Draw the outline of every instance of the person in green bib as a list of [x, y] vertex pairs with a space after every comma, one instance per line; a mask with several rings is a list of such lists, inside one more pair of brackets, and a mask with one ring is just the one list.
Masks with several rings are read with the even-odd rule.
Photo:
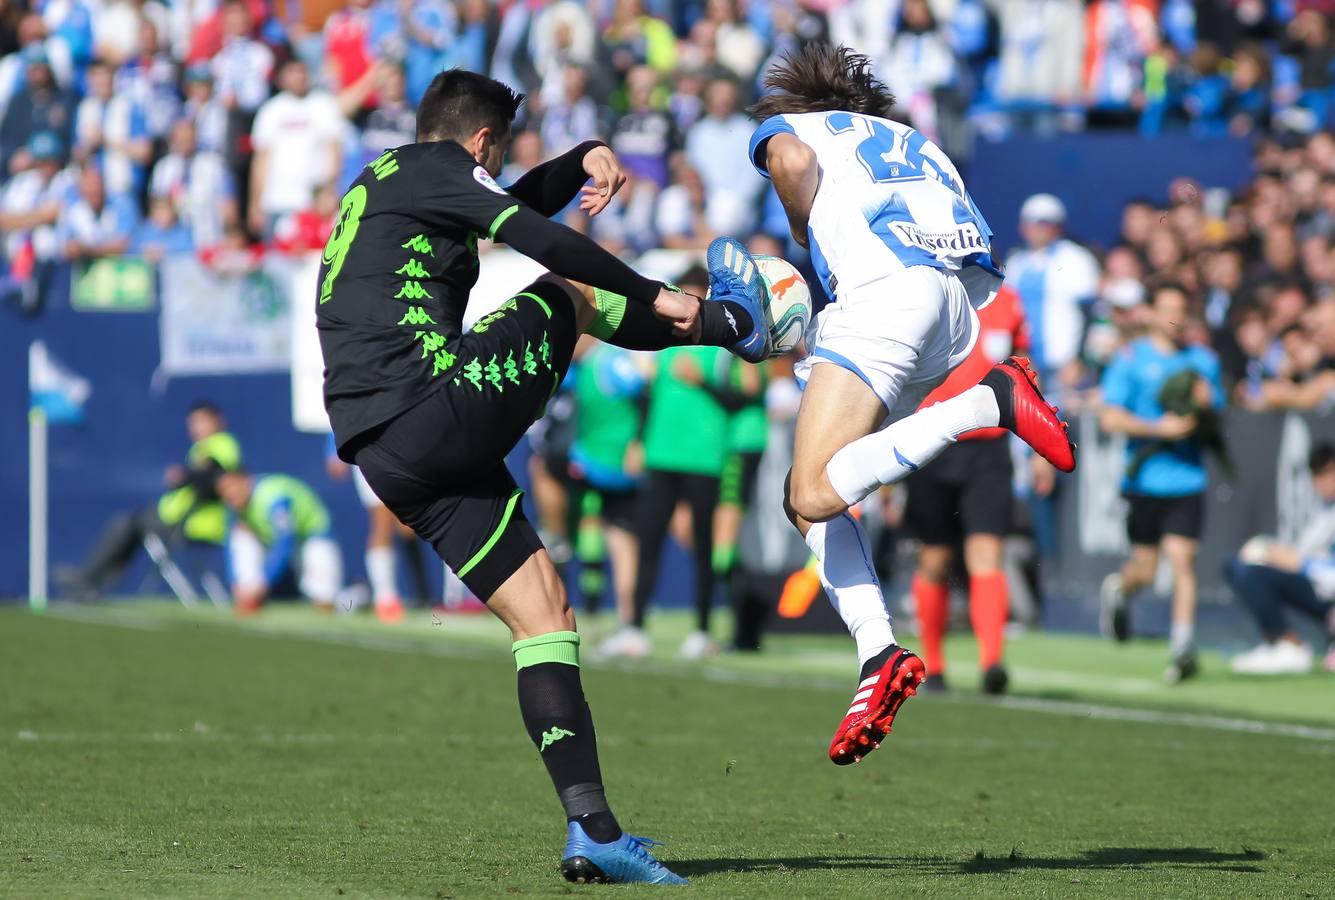
[[235, 606], [239, 615], [258, 613], [274, 585], [288, 572], [296, 574], [300, 591], [321, 611], [330, 612], [342, 583], [341, 553], [331, 535], [329, 512], [312, 488], [294, 477], [279, 474], [255, 475], [238, 471], [224, 474], [217, 479], [217, 492], [232, 513], [233, 524], [227, 542]]
[[[638, 504], [639, 563], [635, 589], [635, 612], [631, 625], [642, 636], [650, 598], [656, 586], [663, 545], [674, 511], [683, 500], [691, 511], [696, 627], [679, 648], [682, 658], [698, 659], [717, 650], [708, 633], [716, 581], [712, 565], [713, 525], [721, 478], [728, 456], [728, 411], [705, 385], [716, 387], [725, 351], [715, 347], [685, 346], [667, 349], [657, 355], [658, 369], [653, 381], [643, 439], [645, 477]], [[700, 271], [694, 268], [681, 278], [683, 290], [692, 291], [700, 281]]]
[[721, 480], [719, 505], [715, 514], [713, 564], [716, 574], [726, 582], [736, 569], [738, 537], [742, 520], [753, 496], [757, 472], [766, 446], [768, 433], [765, 392], [768, 381], [768, 364], [748, 365], [728, 355], [720, 363], [724, 368], [717, 379], [726, 387], [714, 393], [730, 412], [728, 426], [728, 457]]
[[226, 422], [219, 408], [211, 402], [202, 401], [190, 406], [186, 418], [186, 427], [192, 443], [187, 453], [185, 466], [173, 465], [167, 468], [164, 479], [170, 488], [157, 502], [113, 519], [104, 530], [92, 554], [83, 566], [58, 572], [57, 577], [64, 590], [74, 596], [91, 597], [99, 595], [119, 579], [149, 535], [156, 535], [167, 541], [178, 536], [193, 542], [222, 546], [226, 537], [226, 513], [215, 492], [215, 481], [220, 474], [238, 470], [242, 462], [241, 448], [235, 437], [226, 430]]
[[[594, 612], [606, 586], [605, 563], [609, 563], [618, 619], [623, 626], [632, 622], [638, 551], [635, 526], [642, 458], [639, 440], [643, 424], [643, 399], [647, 386], [645, 363], [632, 351], [591, 341], [586, 351], [578, 355], [573, 371], [576, 404], [575, 435], [569, 453], [569, 470], [579, 495], [580, 519], [575, 546], [581, 569], [580, 586], [587, 611]], [[628, 655], [641, 656], [633, 648]]]

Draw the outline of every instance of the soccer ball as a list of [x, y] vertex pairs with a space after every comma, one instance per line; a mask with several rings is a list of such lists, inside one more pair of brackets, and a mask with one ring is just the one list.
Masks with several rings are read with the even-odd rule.
[[766, 289], [767, 313], [771, 322], [771, 337], [774, 356], [792, 351], [804, 335], [812, 314], [812, 306], [809, 288], [803, 277], [791, 263], [779, 257], [756, 255], [754, 260], [758, 267]]

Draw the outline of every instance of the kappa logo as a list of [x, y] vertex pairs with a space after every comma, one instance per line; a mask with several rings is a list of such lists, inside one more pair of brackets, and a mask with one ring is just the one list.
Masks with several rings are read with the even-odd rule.
[[574, 732], [554, 726], [542, 734], [542, 738], [540, 746], [540, 752], [545, 751], [548, 747], [565, 738], [574, 736]]
[[485, 188], [495, 193], [502, 194], [506, 194], [506, 192], [481, 165], [475, 167], [472, 174], [475, 181], [476, 181]]

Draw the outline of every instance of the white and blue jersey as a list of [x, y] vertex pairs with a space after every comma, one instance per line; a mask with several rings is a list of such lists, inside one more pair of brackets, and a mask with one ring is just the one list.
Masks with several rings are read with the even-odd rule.
[[[1215, 407], [1222, 407], [1225, 395], [1220, 380], [1220, 363], [1214, 352], [1202, 346], [1189, 346], [1170, 354], [1162, 351], [1148, 338], [1141, 338], [1131, 343], [1118, 354], [1105, 372], [1102, 381], [1103, 399], [1106, 404], [1124, 409], [1140, 419], [1157, 420], [1165, 414], [1159, 400], [1164, 384], [1183, 370], [1193, 369], [1208, 381], [1213, 389]], [[1188, 439], [1175, 442], [1147, 458], [1133, 479], [1124, 479], [1123, 489], [1125, 493], [1158, 497], [1176, 497], [1202, 493], [1208, 484], [1201, 446], [1196, 440]], [[1128, 441], [1128, 463], [1142, 445], [1154, 443], [1155, 439], [1133, 439]]]
[[814, 267], [831, 298], [840, 290], [855, 288], [910, 267], [923, 266], [954, 272], [975, 266], [999, 278], [1001, 274], [991, 255], [992, 230], [968, 193], [957, 170], [944, 152], [911, 127], [879, 117], [836, 111], [773, 116], [763, 122], [750, 139], [749, 155], [755, 168], [768, 178], [764, 151], [767, 140], [779, 133], [793, 134], [815, 152], [822, 174], [810, 215], [807, 234]]
[[1018, 292], [1031, 332], [1030, 356], [1043, 379], [1049, 379], [1079, 355], [1085, 324], [1083, 306], [1095, 298], [1101, 277], [1097, 261], [1089, 251], [1069, 239], [1062, 238], [1043, 248], [1016, 250], [1006, 261], [1007, 284]]

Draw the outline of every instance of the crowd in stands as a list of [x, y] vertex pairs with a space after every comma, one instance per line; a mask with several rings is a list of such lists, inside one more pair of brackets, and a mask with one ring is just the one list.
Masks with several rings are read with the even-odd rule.
[[[170, 4], [150, 0], [0, 0], [0, 217], [9, 290], [36, 308], [48, 263], [132, 252], [149, 256], [257, 242], [291, 251], [322, 247], [342, 188], [380, 151], [413, 139], [415, 105], [435, 71], [454, 65], [487, 72], [528, 94], [507, 177], [592, 136], [608, 139], [635, 177], [619, 203], [596, 223], [594, 236], [615, 250], [699, 249], [718, 233], [787, 235], [782, 210], [745, 158], [751, 125], [744, 112], [771, 60], [804, 40], [845, 42], [867, 53], [900, 99], [900, 111], [958, 160], [967, 160], [975, 133], [988, 137], [1109, 125], [1204, 134], [1318, 134], [1328, 118], [1335, 61], [1328, 0], [790, 0], [782, 2], [633, 0], [501, 2], [482, 0], [353, 0], [299, 4], [252, 0], [203, 0]], [[1282, 188], [1298, 191], [1323, 172], [1322, 143], [1298, 182], [1267, 177], [1271, 166], [1292, 164], [1295, 152], [1267, 148], [1257, 189], [1269, 198], [1242, 205], [1270, 209]], [[1160, 257], [1171, 256], [1170, 238], [1155, 240]], [[1173, 220], [1194, 228], [1187, 211]]]

